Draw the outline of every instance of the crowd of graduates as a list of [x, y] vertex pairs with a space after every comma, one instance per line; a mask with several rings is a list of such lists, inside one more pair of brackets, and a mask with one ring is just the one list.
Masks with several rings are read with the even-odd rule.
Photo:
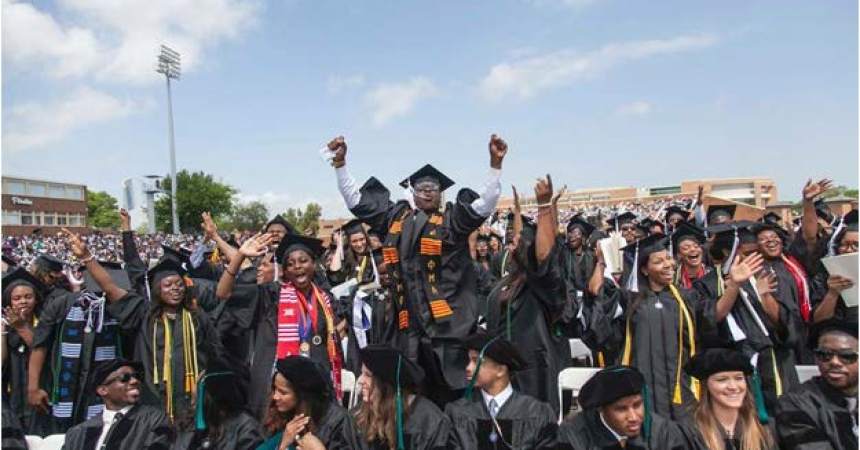
[[[346, 167], [346, 140], [336, 137], [321, 151], [334, 168], [337, 187], [354, 218], [332, 237], [331, 244], [298, 233], [280, 215], [248, 239], [224, 238], [206, 213], [200, 227], [214, 249], [164, 246], [154, 264], [144, 257], [127, 213], [121, 210], [121, 263], [103, 260], [89, 238], [64, 230], [65, 253], [46, 251], [22, 266], [3, 259], [3, 448], [27, 448], [23, 436], [65, 434], [65, 449], [611, 449], [857, 449], [857, 313], [840, 295], [854, 280], [826, 272], [821, 259], [858, 251], [857, 210], [837, 217], [815, 205], [830, 187], [829, 180], [806, 183], [800, 222], [783, 224], [771, 217], [755, 221], [734, 220], [732, 206], [706, 207], [697, 199], [662, 205], [646, 217], [620, 209], [607, 220], [587, 214], [559, 214], [560, 194], [549, 175], [535, 183], [536, 212], [523, 215], [516, 190], [513, 212], [496, 213], [507, 143], [495, 135], [489, 139], [489, 170], [477, 191], [465, 187], [443, 205], [443, 192], [456, 183], [431, 165], [425, 165], [400, 183], [410, 193], [400, 201], [374, 176], [359, 186]], [[574, 365], [568, 339], [581, 339], [592, 351], [597, 371], [577, 392], [573, 407], [558, 400], [557, 381], [562, 369]], [[817, 364], [821, 374], [800, 384], [796, 371], [798, 364]], [[70, 284], [63, 268], [71, 259], [82, 266], [82, 281]], [[619, 255], [604, 255], [604, 239], [624, 243]]]

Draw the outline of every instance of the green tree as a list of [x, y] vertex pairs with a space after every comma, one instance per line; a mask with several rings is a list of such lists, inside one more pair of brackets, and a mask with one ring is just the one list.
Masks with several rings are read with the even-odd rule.
[[322, 212], [322, 208], [319, 204], [311, 202], [307, 204], [305, 208], [288, 208], [286, 212], [282, 214], [285, 220], [294, 226], [299, 233], [310, 236], [315, 236], [319, 229], [319, 222]]
[[268, 220], [269, 211], [262, 202], [256, 201], [245, 204], [234, 204], [233, 209], [228, 222], [230, 228], [237, 229], [241, 231], [250, 230], [261, 230]]
[[821, 196], [826, 199], [840, 196], [844, 196], [854, 198], [858, 198], [858, 189], [853, 189], [848, 187], [844, 185], [839, 185], [829, 190]]
[[87, 190], [87, 197], [88, 221], [90, 226], [97, 228], [106, 228], [117, 229], [120, 225], [120, 219], [118, 213], [118, 207], [116, 199], [106, 192], [100, 191], [91, 191]]
[[[177, 173], [177, 211], [180, 224], [180, 231], [184, 233], [191, 233], [199, 231], [202, 212], [210, 212], [214, 219], [226, 218], [231, 213], [233, 204], [232, 199], [236, 191], [232, 186], [215, 180], [212, 175], [200, 171], [191, 173], [185, 169]], [[162, 188], [166, 194], [157, 199], [155, 204], [157, 229], [166, 232], [172, 231], [171, 218], [171, 181], [168, 175], [162, 182]]]

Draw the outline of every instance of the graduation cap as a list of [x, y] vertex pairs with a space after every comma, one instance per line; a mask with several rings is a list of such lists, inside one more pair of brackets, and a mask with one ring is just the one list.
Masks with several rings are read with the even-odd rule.
[[725, 348], [711, 348], [697, 354], [690, 359], [685, 366], [684, 369], [687, 374], [704, 382], [712, 375], [719, 372], [740, 371], [747, 375], [751, 375], [754, 370], [749, 359], [740, 352], [736, 350]]
[[623, 247], [622, 250], [626, 255], [632, 256], [633, 266], [627, 280], [627, 289], [632, 292], [638, 292], [638, 282], [640, 261], [647, 261], [651, 254], [660, 251], [667, 250], [666, 246], [669, 241], [667, 237], [659, 234], [655, 234]]
[[441, 193], [455, 184], [455, 182], [431, 165], [427, 164], [399, 183], [404, 188], [417, 185], [420, 182], [429, 180], [434, 182], [439, 185], [440, 191]]
[[674, 231], [671, 235], [671, 243], [673, 254], [677, 253], [681, 242], [688, 240], [693, 240], [702, 245], [707, 241], [701, 228], [688, 222], [680, 222], [676, 227]]
[[846, 231], [850, 231], [857, 232], [858, 230], [858, 210], [855, 209], [850, 211], [850, 212], [843, 216], [842, 221], [845, 227]]
[[182, 248], [178, 250], [170, 246], [164, 244], [160, 244], [163, 251], [163, 258], [171, 259], [181, 264], [188, 263], [190, 260], [191, 252], [186, 249]]
[[278, 224], [282, 226], [287, 230], [287, 234], [298, 234], [294, 226], [284, 219], [282, 215], [278, 214], [267, 223], [264, 228], [264, 231], [268, 231], [268, 230], [271, 225]]
[[654, 226], [658, 226], [662, 229], [661, 234], [665, 234], [665, 226], [662, 222], [653, 220], [648, 217], [640, 222], [637, 226], [638, 228], [647, 234], [645, 235], [652, 234], [651, 229]]
[[835, 219], [833, 214], [831, 212], [830, 207], [826, 203], [823, 198], [818, 198], [814, 203], [815, 211], [817, 216], [821, 219], [831, 224], [833, 223]]
[[757, 223], [745, 220], [731, 223], [725, 223], [711, 226], [705, 229], [714, 236], [714, 240], [711, 244], [711, 256], [720, 255], [723, 250], [727, 250], [730, 252], [723, 262], [722, 271], [723, 275], [728, 274], [737, 253], [740, 244], [757, 243], [756, 234], [752, 229]]
[[[3, 292], [3, 306], [9, 306], [7, 302], [13, 288], [20, 285], [28, 285], [33, 288], [35, 294], [39, 297], [46, 291], [46, 287], [42, 282], [23, 267], [17, 267], [7, 272], [2, 278]], [[6, 294], [8, 291], [9, 295]]]
[[771, 230], [775, 232], [780, 238], [783, 242], [787, 242], [788, 236], [787, 231], [777, 224], [762, 222], [758, 222], [750, 227], [753, 232], [756, 236], [762, 232], [767, 230]]
[[2, 261], [7, 264], [8, 267], [11, 268], [17, 266], [17, 261], [13, 258], [5, 253], [3, 253], [2, 256]]
[[[121, 288], [128, 291], [131, 285], [127, 272], [123, 268], [121, 263], [105, 261], [98, 261], [99, 265], [106, 271], [116, 285]], [[86, 266], [83, 267], [85, 285], [90, 291], [97, 292], [101, 292], [99, 285], [91, 275], [90, 271], [86, 270]]]
[[167, 257], [163, 257], [157, 264], [148, 270], [147, 275], [147, 280], [149, 284], [159, 284], [162, 279], [172, 275], [178, 275], [183, 278], [187, 273], [184, 267], [179, 262], [172, 258]]
[[592, 409], [611, 404], [621, 398], [642, 393], [645, 382], [644, 376], [636, 368], [625, 366], [610, 366], [595, 373], [581, 388], [578, 399], [581, 406], [585, 409]]
[[329, 384], [327, 380], [328, 376], [323, 374], [318, 365], [311, 358], [295, 355], [297, 356], [289, 356], [283, 359], [278, 360], [275, 367], [277, 372], [287, 379], [294, 389], [300, 392], [306, 396], [313, 396], [317, 397], [328, 395], [330, 390]]
[[345, 232], [347, 236], [354, 234], [365, 233], [364, 225], [362, 220], [358, 219], [353, 219], [342, 226], [341, 229]]
[[771, 212], [766, 213], [762, 218], [762, 222], [777, 225], [782, 221], [782, 217], [774, 212], [771, 211]]
[[297, 234], [289, 233], [280, 242], [276, 250], [275, 254], [277, 262], [283, 264], [289, 254], [295, 250], [303, 250], [313, 257], [318, 258], [322, 255], [325, 249], [322, 244], [322, 240]]
[[[395, 387], [400, 386], [414, 389], [421, 385], [425, 376], [424, 370], [415, 363], [411, 361], [399, 351], [385, 344], [371, 344], [360, 350], [360, 358], [362, 362], [372, 373], [378, 379]], [[397, 378], [399, 371], [399, 384]]]
[[587, 239], [591, 234], [594, 231], [595, 227], [577, 215], [572, 218], [568, 223], [566, 228], [569, 233], [573, 228], [580, 228], [584, 238]]
[[680, 206], [676, 205], [672, 205], [666, 209], [665, 214], [665, 221], [668, 222], [673, 215], [680, 215], [682, 221], [687, 221], [690, 215], [690, 211]]
[[144, 368], [143, 364], [137, 361], [122, 359], [115, 359], [98, 363], [92, 372], [91, 385], [93, 392], [97, 386], [101, 386], [114, 371], [124, 367], [131, 367], [137, 373], [139, 381], [143, 381], [142, 379], [144, 375]]
[[36, 258], [35, 263], [40, 266], [52, 272], [62, 272], [63, 270], [64, 262], [57, 258], [51, 255], [47, 254], [41, 254]]
[[486, 333], [479, 332], [468, 337], [464, 341], [464, 347], [468, 350], [475, 350], [481, 353], [479, 359], [488, 358], [500, 364], [507, 366], [510, 371], [518, 371], [527, 368], [527, 362], [517, 349], [513, 343], [505, 339], [500, 336], [492, 337]]
[[631, 212], [625, 212], [617, 215], [607, 220], [607, 223], [617, 231], [619, 231], [622, 225], [633, 221], [638, 217]]
[[839, 243], [847, 232], [858, 232], [858, 210], [852, 210], [843, 216], [839, 221], [839, 223], [833, 232], [828, 243], [828, 256], [833, 256], [837, 254], [837, 248]]
[[716, 222], [718, 218], [725, 218], [729, 221], [733, 220], [737, 205], [712, 205], [707, 207], [706, 214], [708, 224]]
[[815, 324], [811, 327], [809, 337], [809, 346], [813, 349], [817, 348], [820, 337], [830, 332], [838, 332], [852, 336], [856, 339], [858, 338], [858, 324], [856, 320], [839, 319], [839, 318], [832, 317], [830, 318]]

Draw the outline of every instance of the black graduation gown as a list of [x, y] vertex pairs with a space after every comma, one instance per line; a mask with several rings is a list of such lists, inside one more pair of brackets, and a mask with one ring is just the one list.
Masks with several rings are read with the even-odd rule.
[[[676, 420], [684, 418], [691, 412], [696, 400], [691, 387], [691, 378], [681, 369], [681, 404], [672, 403], [676, 382], [679, 346], [679, 325], [683, 326], [681, 367], [690, 359], [689, 333], [685, 321], [679, 324], [680, 313], [679, 306], [668, 288], [657, 294], [646, 288], [641, 299], [639, 294], [606, 285], [593, 311], [591, 328], [600, 331], [603, 342], [598, 342], [598, 349], [609, 348], [623, 353], [626, 329], [626, 318], [630, 316], [631, 348], [630, 365], [640, 370], [643, 374], [651, 396], [651, 405], [655, 413]], [[714, 327], [715, 317], [715, 302], [702, 298], [695, 290], [677, 288], [696, 329]], [[615, 317], [618, 305], [622, 310], [621, 317]], [[699, 340], [698, 336], [692, 336], [695, 342]]]
[[[802, 318], [800, 311], [800, 303], [801, 295], [795, 282], [787, 268], [785, 263], [780, 259], [765, 260], [764, 269], [771, 269], [776, 273], [778, 285], [773, 295], [781, 304], [787, 305], [790, 311], [797, 316], [797, 320], [792, 325], [797, 326], [798, 339], [794, 344], [794, 348], [795, 358], [799, 364], [815, 364], [811, 351], [806, 344], [808, 336], [808, 325]], [[784, 254], [795, 256], [798, 245], [794, 244], [788, 248]], [[810, 288], [810, 303], [812, 303], [812, 286], [808, 277], [807, 282]], [[802, 261], [802, 257], [795, 257], [798, 261]], [[810, 321], [812, 312], [810, 310]]]
[[[437, 226], [435, 238], [441, 241], [441, 255], [439, 267], [435, 269], [439, 276], [434, 287], [428, 281], [428, 269], [422, 262], [420, 242], [430, 217], [424, 212], [412, 209], [407, 201], [391, 202], [389, 191], [375, 178], [371, 178], [360, 189], [360, 202], [350, 211], [365, 223], [386, 243], [390, 241], [389, 230], [392, 223], [402, 218], [398, 244], [399, 269], [390, 265], [388, 270], [399, 270], [405, 292], [405, 307], [409, 315], [409, 328], [407, 333], [401, 333], [398, 345], [410, 359], [422, 365], [427, 373], [426, 383], [434, 392], [466, 388], [465, 368], [467, 363], [467, 353], [460, 342], [477, 328], [477, 275], [470, 256], [468, 236], [482, 225], [485, 219], [472, 209], [471, 202], [478, 198], [478, 194], [469, 189], [460, 189], [455, 203], [448, 203], [442, 215], [442, 223]], [[428, 298], [435, 287], [438, 291], [434, 296], [445, 300], [454, 314], [442, 320], [434, 320]]]
[[[452, 430], [452, 424], [448, 417], [431, 401], [421, 396], [416, 396], [411, 404], [407, 407], [408, 413], [403, 427], [404, 441], [404, 449], [409, 450], [447, 450]], [[378, 441], [363, 444], [367, 450], [393, 450], [397, 448], [396, 443], [390, 447]]]
[[[351, 415], [342, 407], [333, 402], [323, 416], [313, 433], [325, 446], [328, 450], [341, 449], [362, 449], [364, 444], [362, 442]], [[283, 429], [265, 441], [259, 450], [277, 449], [283, 436]]]
[[[731, 311], [731, 315], [746, 338], [736, 342], [729, 327], [728, 317], [709, 330], [700, 327], [699, 331], [703, 348], [732, 348], [741, 352], [749, 358], [758, 353], [757, 369], [762, 381], [762, 388], [768, 413], [772, 414], [776, 411], [778, 398], [777, 381], [783, 394], [799, 383], [795, 369], [796, 363], [794, 349], [800, 336], [800, 317], [792, 306], [777, 299], [779, 305], [780, 323], [774, 324], [765, 312], [751, 282], [747, 281], [740, 287], [747, 295], [751, 306], [768, 331], [766, 336], [743, 300], [740, 293]], [[713, 270], [704, 277], [694, 283], [694, 287], [703, 296], [716, 303], [718, 297], [718, 282], [719, 270]]]
[[[118, 321], [124, 339], [133, 343], [132, 359], [139, 361], [143, 364], [145, 371], [144, 394], [144, 402], [163, 405], [168, 394], [163, 379], [163, 361], [165, 349], [165, 330], [162, 321], [152, 317], [151, 303], [141, 296], [130, 291], [125, 297], [111, 304], [108, 309]], [[174, 420], [192, 412], [191, 408], [193, 393], [185, 391], [185, 368], [183, 348], [183, 332], [181, 324], [181, 312], [177, 312], [175, 320], [168, 320], [172, 331], [171, 337]], [[222, 357], [224, 351], [215, 327], [208, 315], [202, 309], [191, 313], [196, 335], [196, 346], [199, 372], [205, 371], [208, 361]], [[153, 337], [154, 322], [157, 321], [157, 336]], [[153, 382], [156, 370], [158, 374], [158, 383]]]
[[559, 325], [566, 338], [580, 338], [585, 330], [581, 321], [577, 317], [581, 309], [584, 317], [589, 316], [593, 298], [588, 292], [588, 283], [594, 270], [596, 263], [593, 252], [584, 246], [580, 255], [567, 244], [564, 238], [558, 238], [556, 244], [559, 248], [559, 262], [565, 282], [566, 294], [566, 302], [562, 319]]
[[479, 261], [473, 261], [478, 278], [477, 288], [478, 308], [478, 315], [486, 318], [487, 310], [487, 298], [489, 294], [498, 282], [498, 279], [493, 272], [492, 267], [486, 267]]
[[508, 326], [507, 303], [502, 306], [499, 297], [502, 292], [502, 284], [496, 287], [490, 295], [488, 301], [491, 306], [488, 311], [487, 326], [491, 335], [503, 335], [514, 344], [526, 360], [528, 366], [514, 374], [513, 381], [517, 390], [550, 405], [557, 415], [559, 410], [557, 390], [557, 378], [560, 371], [571, 364], [568, 339], [553, 333], [553, 325], [561, 317], [565, 302], [565, 285], [558, 266], [555, 247], [541, 266], [537, 266], [533, 251], [527, 252], [530, 255], [526, 270], [526, 280], [518, 293], [514, 296], [510, 306], [510, 336], [507, 337]]
[[28, 363], [29, 365], [30, 348], [16, 331], [10, 328], [6, 336], [6, 359], [3, 364], [2, 378], [3, 386], [3, 404], [8, 406], [10, 413], [14, 415], [24, 431], [29, 431], [34, 412], [27, 403]]
[[505, 275], [506, 275], [510, 267], [510, 251], [506, 248], [502, 248], [498, 253], [494, 254], [491, 258], [491, 270], [496, 279], [501, 279]]
[[210, 440], [208, 433], [204, 432], [189, 431], [178, 434], [175, 444], [171, 447], [175, 450], [195, 450], [205, 448], [215, 450], [255, 450], [264, 440], [263, 428], [258, 421], [245, 412], [241, 412], [229, 418], [222, 424], [219, 437]]
[[[829, 275], [823, 268], [813, 276], [810, 287], [811, 293], [811, 301], [813, 313], [818, 308], [828, 291], [827, 282]], [[858, 306], [848, 307], [840, 295], [835, 305], [833, 317], [840, 320], [845, 320], [851, 322], [858, 322]]]
[[[71, 419], [59, 419], [52, 416], [50, 412], [46, 415], [34, 411], [32, 420], [28, 432], [40, 436], [65, 433], [68, 428], [85, 420], [88, 406], [102, 404], [101, 400], [90, 387], [91, 382], [90, 375], [94, 360], [96, 332], [86, 333], [82, 342], [81, 355], [76, 391], [75, 408]], [[44, 363], [40, 377], [39, 387], [51, 396], [53, 387], [53, 376], [54, 370], [59, 371], [59, 367], [54, 366], [60, 361], [61, 349], [61, 338], [60, 334], [67, 315], [75, 302], [79, 294], [76, 293], [57, 298], [53, 301], [46, 304], [41, 313], [39, 322], [34, 330], [33, 349], [43, 347], [47, 349]], [[106, 307], [105, 312], [105, 322], [112, 319], [111, 312]]]
[[374, 278], [374, 273], [372, 263], [369, 258], [373, 257], [369, 254], [362, 257], [363, 258], [368, 258], [365, 263], [365, 269], [361, 271], [361, 257], [357, 262], [353, 262], [346, 258], [343, 262], [341, 270], [337, 271], [328, 271], [327, 274], [328, 281], [335, 286], [344, 282], [352, 278], [356, 278], [360, 286], [361, 285], [372, 282]]
[[[165, 450], [170, 448], [174, 438], [174, 432], [164, 412], [157, 408], [145, 405], [138, 405], [133, 408], [114, 425], [105, 441], [105, 449], [128, 449]], [[69, 429], [65, 438], [64, 449], [73, 450], [94, 450], [104, 425], [102, 415], [98, 415]]]
[[856, 415], [852, 417], [847, 401], [839, 391], [833, 388], [821, 377], [814, 377], [780, 398], [779, 405], [780, 409], [776, 418], [776, 427], [781, 448], [788, 450], [816, 450], [821, 449], [844, 450], [853, 450], [858, 448], [858, 439], [854, 431]]
[[[571, 420], [564, 423], [558, 428], [558, 450], [609, 450], [622, 449], [617, 440], [602, 422], [597, 409], [591, 409], [577, 415]], [[646, 440], [642, 435], [627, 440], [625, 450], [684, 450], [688, 448], [686, 440], [677, 424], [657, 415], [651, 415], [651, 421], [650, 438]]]
[[[225, 309], [217, 325], [220, 336], [225, 341], [244, 336], [249, 332], [251, 344], [246, 350], [237, 355], [241, 359], [250, 363], [250, 372], [251, 376], [249, 385], [255, 387], [249, 391], [248, 408], [259, 421], [264, 419], [268, 405], [277, 347], [277, 318], [280, 287], [279, 281], [260, 285], [236, 285], [230, 299], [226, 301]], [[323, 310], [317, 307], [317, 329], [312, 333], [322, 338], [320, 345], [311, 345], [310, 358], [319, 365], [322, 373], [329, 374], [331, 369], [327, 347], [329, 336], [325, 331], [325, 318]], [[334, 346], [340, 353], [340, 341]]]
[[[711, 450], [705, 442], [694, 421], [687, 420], [679, 424], [681, 431], [685, 437], [689, 450]], [[722, 437], [724, 448], [727, 450], [741, 450], [743, 435], [740, 423], [735, 426], [735, 435], [730, 439], [719, 424], [718, 429]], [[765, 432], [770, 434], [774, 445], [768, 446], [760, 443], [760, 450], [777, 450], [776, 439], [776, 433], [772, 418], [769, 423], [764, 426]]]
[[24, 429], [17, 415], [7, 404], [7, 398], [5, 395], [2, 400], [2, 417], [0, 417], [0, 422], [2, 422], [2, 431], [0, 431], [0, 447], [5, 450], [26, 450], [28, 447], [26, 443]]
[[[494, 444], [490, 439], [491, 433], [496, 430], [480, 391], [475, 389], [472, 400], [462, 399], [447, 405], [446, 412], [453, 425], [452, 440], [449, 449], [478, 450], [513, 449], [517, 450], [554, 449], [557, 426], [555, 415], [549, 405], [533, 398], [515, 391], [498, 412], [496, 418], [503, 435], [501, 440], [497, 438]], [[511, 448], [502, 442], [510, 443]]]
[[[387, 290], [380, 289], [372, 292], [362, 299], [371, 306], [369, 321], [369, 329], [365, 330], [365, 334], [367, 345], [376, 344], [385, 344], [392, 341], [396, 333], [395, 313], [394, 308], [390, 305], [391, 299]], [[334, 301], [344, 302], [344, 307], [347, 311], [348, 334], [347, 349], [343, 368], [351, 371], [358, 376], [361, 370], [361, 364], [359, 354], [360, 349], [354, 326], [353, 307], [355, 295], [350, 299], [339, 299]]]

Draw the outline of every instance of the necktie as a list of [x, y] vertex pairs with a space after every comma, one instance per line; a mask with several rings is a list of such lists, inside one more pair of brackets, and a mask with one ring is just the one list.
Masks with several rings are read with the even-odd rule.
[[498, 412], [498, 405], [495, 399], [491, 399], [488, 405], [489, 412], [492, 418], [495, 418]]
[[99, 450], [105, 450], [108, 442], [109, 442], [111, 435], [115, 428], [117, 423], [123, 418], [123, 413], [116, 413], [104, 440], [100, 446]]

